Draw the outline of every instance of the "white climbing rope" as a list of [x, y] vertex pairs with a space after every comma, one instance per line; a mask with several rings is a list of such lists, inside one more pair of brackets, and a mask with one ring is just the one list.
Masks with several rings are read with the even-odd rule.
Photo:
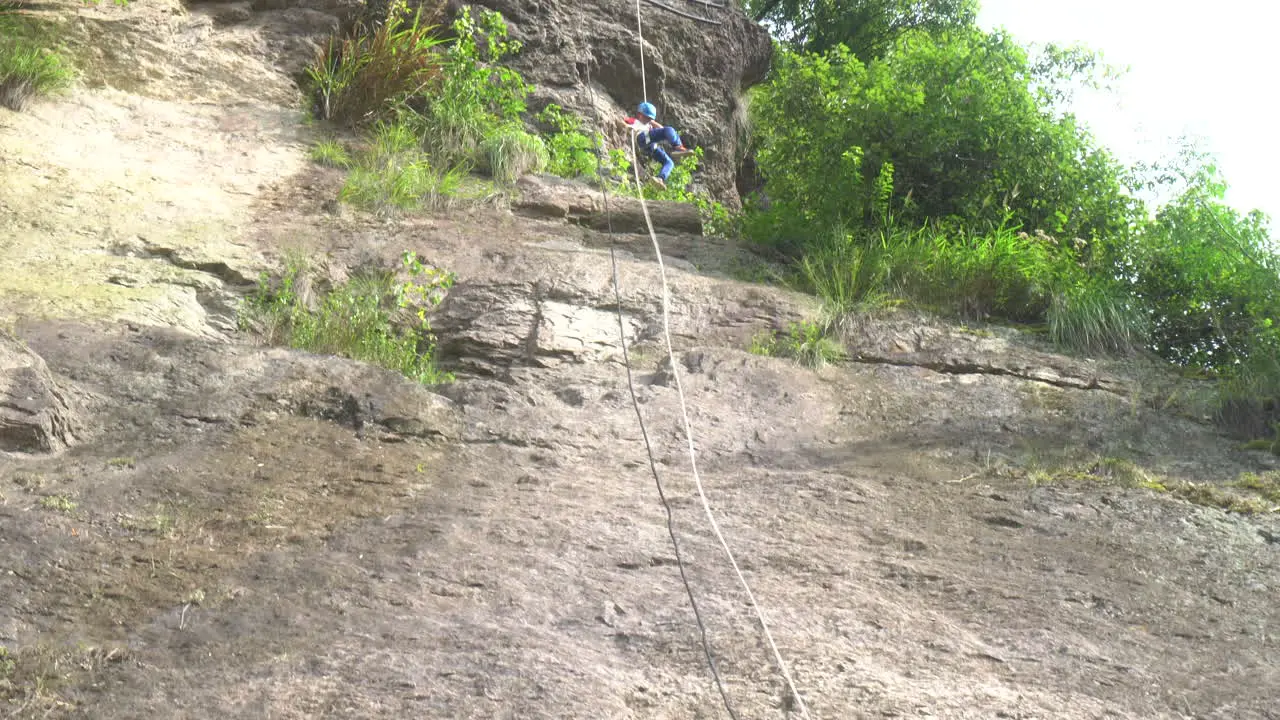
[[[691, 465], [692, 473], [700, 500], [712, 529], [748, 598], [761, 626], [763, 632], [790, 692], [802, 716], [807, 720], [811, 718], [804, 702], [796, 688], [760, 608], [712, 512], [697, 469], [695, 446], [684, 393], [672, 347], [669, 322], [668, 286], [661, 251], [642, 192], [640, 196], [640, 201], [647, 228], [654, 247], [659, 267], [662, 287], [662, 309], [664, 334], [672, 375], [675, 381]], [[637, 159], [633, 142], [632, 151], [633, 169], [638, 187], [640, 182]]]
[[[676, 386], [691, 465], [692, 474], [700, 500], [711, 527], [747, 596], [760, 624], [761, 628], [797, 708], [806, 720], [812, 720], [807, 708], [796, 687], [770, 631], [765, 617], [714, 516], [704, 490], [697, 467], [695, 445], [686, 400], [672, 346], [669, 316], [669, 289], [660, 245], [649, 214], [639, 175], [639, 165], [634, 134], [631, 141], [632, 166], [643, 215], [654, 248], [661, 279], [662, 293], [661, 299], [664, 336], [672, 375]], [[641, 12], [641, 0], [636, 0], [637, 32], [640, 48], [642, 86], [645, 82]], [[644, 87], [647, 102], [647, 86]]]
[[645, 72], [644, 49], [644, 45], [641, 21], [641, 0], [636, 0], [637, 33], [640, 53], [640, 67], [642, 79], [642, 99], [647, 102], [649, 101], [647, 90], [647, 82]]
[[[602, 187], [602, 191], [610, 241], [610, 254], [616, 313], [620, 335], [620, 341], [629, 392], [660, 501], [665, 510], [668, 533], [672, 543], [681, 580], [689, 600], [699, 633], [702, 646], [713, 680], [731, 720], [740, 720], [732, 705], [716, 664], [705, 624], [690, 583], [676, 533], [672, 509], [663, 487], [635, 388], [631, 359], [627, 346], [616, 251], [617, 242], [614, 235], [608, 185], [606, 181]], [[603, 178], [603, 159], [605, 152], [602, 136], [597, 135], [597, 174]], [[590, 76], [590, 62], [585, 75], [598, 121], [603, 121]]]

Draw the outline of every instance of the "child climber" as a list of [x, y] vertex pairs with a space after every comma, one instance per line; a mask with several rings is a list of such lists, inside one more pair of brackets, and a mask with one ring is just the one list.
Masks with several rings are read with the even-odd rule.
[[[657, 110], [650, 102], [641, 102], [637, 109], [638, 118], [627, 118], [623, 121], [633, 132], [640, 151], [651, 158], [662, 163], [662, 169], [652, 181], [665, 190], [667, 179], [674, 167], [673, 157], [680, 157], [693, 152], [684, 146], [675, 128], [659, 124], [656, 120]], [[670, 153], [662, 147], [663, 142], [671, 147]]]

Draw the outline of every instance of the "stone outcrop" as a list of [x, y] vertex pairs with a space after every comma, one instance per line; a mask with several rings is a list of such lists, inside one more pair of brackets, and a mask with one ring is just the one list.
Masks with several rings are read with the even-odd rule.
[[42, 359], [16, 340], [6, 334], [0, 333], [0, 451], [35, 452], [48, 452], [61, 449], [73, 442], [73, 414], [65, 396]]
[[[640, 202], [635, 198], [612, 195], [608, 198], [608, 212], [603, 194], [581, 184], [551, 176], [526, 176], [516, 183], [521, 195], [513, 201], [515, 211], [530, 216], [567, 221], [601, 231], [642, 234], [647, 233], [648, 227]], [[650, 201], [647, 205], [649, 220], [657, 233], [681, 233], [700, 236], [704, 228], [697, 207], [691, 204], [666, 201]]]
[[[694, 183], [731, 208], [740, 206], [738, 176], [745, 152], [743, 91], [763, 80], [773, 55], [769, 34], [732, 3], [720, 8], [692, 0], [640, 0], [644, 53], [642, 77], [635, 0], [446, 0], [447, 12], [454, 13], [465, 4], [501, 11], [513, 37], [522, 43], [522, 49], [510, 62], [534, 88], [528, 104], [532, 115], [554, 102], [596, 127], [603, 123], [610, 146], [623, 148], [629, 140], [627, 131], [615, 121], [631, 113], [640, 101], [647, 99], [659, 107], [659, 121], [676, 127], [687, 145], [703, 148], [704, 156]], [[331, 33], [350, 30], [366, 12], [359, 0], [192, 0], [197, 14], [188, 25], [235, 28], [228, 36], [250, 34], [292, 78], [301, 79], [305, 65]], [[215, 67], [231, 89], [234, 72]], [[420, 3], [435, 19], [439, 2]], [[205, 66], [218, 66], [220, 54], [205, 62]]]
[[[741, 93], [764, 78], [773, 53], [769, 34], [731, 3], [720, 9], [687, 0], [640, 2], [644, 51], [644, 75], [642, 79], [634, 0], [480, 0], [475, 4], [500, 11], [507, 20], [512, 36], [524, 45], [512, 63], [535, 87], [529, 106], [534, 112], [553, 102], [594, 123], [620, 119], [646, 97], [658, 107], [659, 121], [676, 127], [687, 145], [704, 148], [704, 160], [696, 181], [718, 200], [734, 207], [740, 203], [735, 181], [744, 146], [740, 138], [745, 110], [741, 103]], [[610, 127], [611, 141], [620, 146], [626, 140], [624, 128]], [[711, 24], [677, 14], [675, 10], [715, 21]], [[465, 3], [449, 0], [451, 8]]]

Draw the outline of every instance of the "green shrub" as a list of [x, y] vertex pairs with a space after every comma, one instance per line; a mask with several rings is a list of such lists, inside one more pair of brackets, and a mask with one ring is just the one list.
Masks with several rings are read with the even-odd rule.
[[1132, 292], [1149, 308], [1152, 320], [1152, 350], [1171, 362], [1229, 372], [1256, 355], [1268, 355], [1276, 348], [1268, 345], [1280, 320], [1280, 255], [1270, 235], [1267, 218], [1259, 211], [1243, 214], [1225, 203], [1226, 184], [1214, 166], [1194, 157], [1181, 161], [1191, 167], [1177, 169], [1186, 187], [1125, 243], [1114, 249], [1115, 274], [1128, 280]]
[[452, 381], [452, 376], [437, 369], [433, 359], [435, 340], [426, 314], [436, 304], [453, 284], [453, 274], [425, 266], [409, 251], [402, 258], [402, 270], [408, 279], [398, 281], [394, 273], [371, 269], [356, 274], [349, 281], [326, 291], [316, 291], [308, 263], [297, 254], [288, 259], [283, 275], [274, 286], [264, 272], [256, 293], [247, 299], [241, 315], [241, 328], [256, 328], [268, 342], [318, 353], [331, 354], [383, 365], [426, 385]]
[[0, 105], [18, 112], [24, 111], [35, 97], [55, 93], [69, 87], [75, 79], [75, 72], [69, 61], [52, 47], [51, 34], [34, 20], [13, 8], [0, 4]]
[[[651, 194], [653, 199], [678, 202], [693, 203], [698, 198], [692, 188], [693, 175], [700, 165], [703, 157], [703, 149], [699, 147], [694, 149], [694, 153], [675, 160], [673, 169], [666, 181], [666, 187]], [[648, 165], [651, 161], [641, 158], [642, 165]], [[652, 170], [656, 171], [656, 163], [650, 166]]]
[[703, 225], [703, 232], [704, 236], [739, 237], [741, 233], [741, 214], [730, 211], [717, 201], [698, 196], [694, 198], [694, 204], [698, 206]]
[[615, 189], [619, 189], [628, 186], [632, 178], [632, 169], [630, 155], [622, 148], [611, 148], [606, 152], [602, 176], [599, 181]]
[[407, 19], [401, 12], [395, 11], [370, 35], [357, 29], [344, 39], [333, 38], [319, 51], [315, 60], [307, 69], [309, 92], [314, 102], [314, 112], [318, 117], [345, 125], [354, 125], [388, 117], [401, 105], [437, 80], [441, 72], [442, 57], [438, 47], [445, 41], [436, 35], [437, 27], [422, 23], [422, 8]]
[[416, 115], [415, 121], [425, 149], [435, 162], [451, 167], [474, 163], [485, 139], [516, 120], [526, 108], [525, 101], [530, 89], [517, 72], [501, 64], [500, 60], [521, 49], [518, 41], [509, 41], [507, 27], [499, 12], [483, 9], [479, 21], [472, 18], [469, 6], [463, 6], [453, 24], [454, 37], [445, 51], [438, 82], [409, 102], [408, 106]]
[[[599, 133], [589, 131], [583, 121], [554, 104], [550, 104], [535, 117], [538, 122], [549, 129], [543, 136], [549, 153], [547, 171], [558, 176], [571, 179], [583, 178], [596, 182], [614, 193], [632, 196], [639, 195], [634, 188], [630, 156], [626, 148], [603, 149], [603, 139]], [[698, 199], [705, 203], [708, 213], [713, 210], [708, 201]], [[675, 182], [682, 182], [678, 176]]]
[[973, 227], [1000, 222], [1009, 212], [1020, 226], [1067, 237], [1092, 237], [1121, 232], [1138, 215], [1123, 183], [1125, 171], [1070, 114], [1060, 113], [1048, 96], [1076, 81], [1091, 81], [1096, 59], [1086, 54], [1048, 50], [1034, 59], [1005, 32], [968, 27], [939, 35], [903, 33], [881, 58], [859, 59], [841, 45], [819, 55], [779, 52], [768, 82], [753, 88], [750, 105], [759, 167], [768, 178], [768, 194], [775, 209], [790, 216], [792, 223], [775, 228], [793, 236], [831, 225], [875, 226], [890, 209], [912, 227], [954, 217]]
[[590, 136], [585, 133], [581, 121], [555, 104], [551, 104], [536, 116], [537, 121], [550, 127], [551, 131], [544, 136], [549, 153], [548, 172], [558, 176], [572, 179], [582, 177], [595, 178], [598, 174], [598, 164], [596, 152], [599, 145], [599, 136]]
[[482, 169], [487, 170], [498, 183], [510, 184], [529, 172], [540, 172], [545, 169], [549, 161], [547, 148], [541, 138], [528, 132], [518, 125], [512, 124], [503, 127], [489, 134], [484, 140], [481, 147]]

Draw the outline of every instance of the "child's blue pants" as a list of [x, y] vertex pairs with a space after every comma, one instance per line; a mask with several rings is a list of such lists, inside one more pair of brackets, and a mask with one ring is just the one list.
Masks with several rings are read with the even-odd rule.
[[665, 183], [674, 167], [674, 161], [659, 143], [667, 142], [674, 147], [679, 147], [682, 143], [675, 129], [669, 126], [665, 126], [661, 128], [647, 131], [639, 136], [642, 150], [646, 151], [652, 158], [663, 163], [659, 176]]

